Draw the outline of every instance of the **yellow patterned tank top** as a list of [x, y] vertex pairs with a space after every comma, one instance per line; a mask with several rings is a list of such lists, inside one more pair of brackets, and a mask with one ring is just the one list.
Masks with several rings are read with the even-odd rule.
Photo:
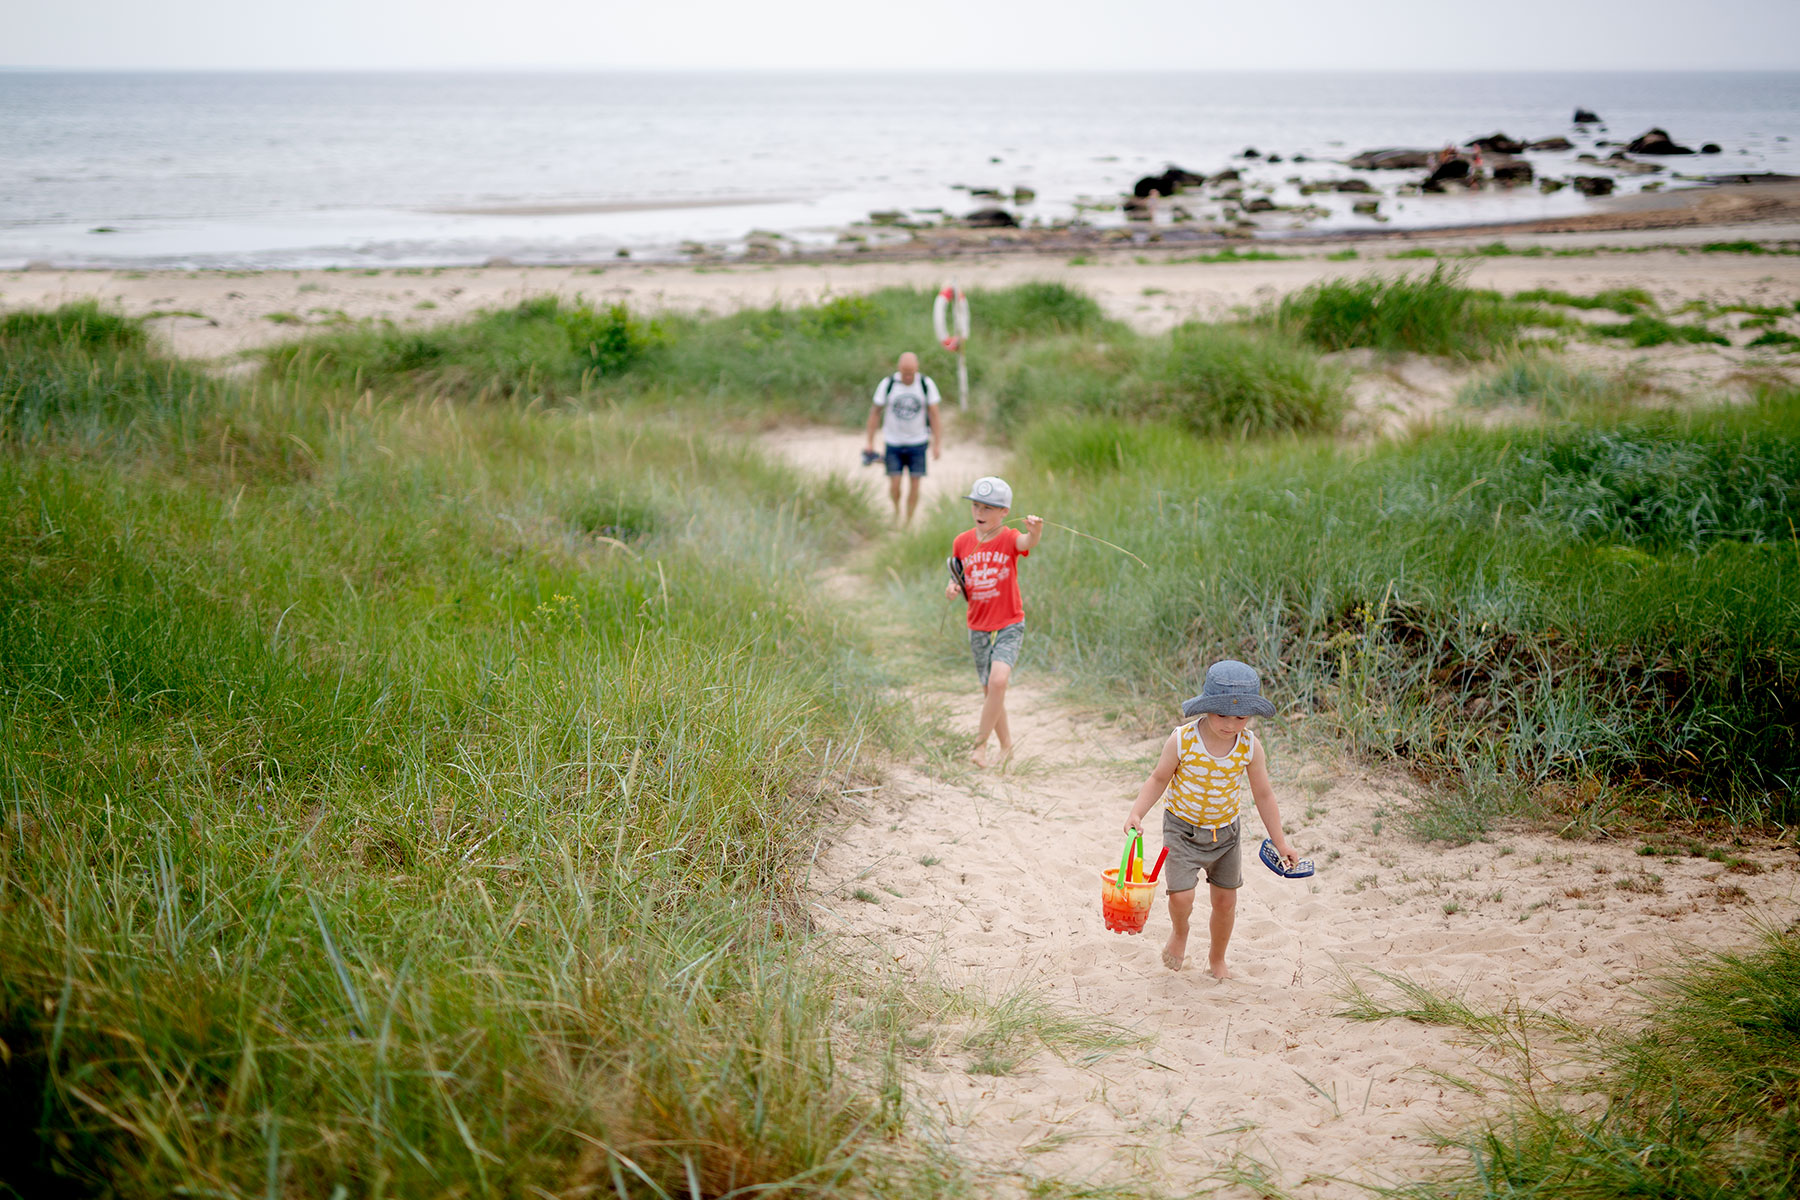
[[1200, 828], [1217, 828], [1228, 824], [1240, 815], [1242, 807], [1242, 784], [1255, 748], [1255, 737], [1248, 729], [1241, 733], [1230, 751], [1224, 757], [1216, 757], [1207, 750], [1200, 736], [1197, 721], [1180, 728], [1180, 762], [1166, 790], [1164, 798], [1168, 810]]

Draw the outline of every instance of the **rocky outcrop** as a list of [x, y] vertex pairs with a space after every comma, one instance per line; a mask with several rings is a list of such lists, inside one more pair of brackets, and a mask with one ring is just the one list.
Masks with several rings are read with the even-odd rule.
[[1578, 176], [1570, 181], [1573, 187], [1584, 195], [1589, 197], [1604, 196], [1612, 193], [1615, 185], [1614, 180], [1608, 177]]
[[1354, 194], [1366, 194], [1374, 192], [1374, 187], [1365, 180], [1357, 179], [1348, 179], [1331, 184], [1331, 189], [1339, 193]]
[[1504, 161], [1493, 163], [1490, 168], [1490, 176], [1497, 183], [1515, 184], [1530, 183], [1535, 177], [1534, 169], [1529, 162], [1521, 159], [1508, 158]]
[[1539, 190], [1545, 194], [1553, 194], [1568, 185], [1563, 180], [1546, 177], [1538, 181]]
[[1210, 182], [1215, 186], [1241, 181], [1241, 177], [1237, 169], [1227, 169], [1211, 177]]
[[1468, 180], [1472, 171], [1472, 162], [1463, 158], [1451, 158], [1437, 165], [1423, 183], [1429, 190], [1434, 185], [1440, 185], [1445, 182]]
[[1660, 164], [1642, 163], [1629, 159], [1623, 151], [1614, 151], [1600, 164], [1606, 166], [1622, 174], [1639, 175], [1660, 172], [1663, 168]]
[[1387, 170], [1416, 169], [1430, 167], [1435, 153], [1429, 150], [1389, 148], [1366, 151], [1348, 160], [1345, 164], [1353, 168]]
[[1260, 196], [1251, 198], [1243, 202], [1244, 211], [1251, 213], [1271, 212], [1276, 210], [1276, 206], [1272, 199]]
[[1255, 147], [1247, 147], [1240, 153], [1239, 157], [1245, 159], [1258, 159], [1263, 156]]
[[1004, 208], [990, 207], [975, 210], [965, 215], [964, 223], [973, 228], [1018, 228], [1018, 219]]
[[1525, 143], [1499, 132], [1484, 137], [1470, 140], [1464, 144], [1466, 147], [1476, 149], [1489, 154], [1500, 154], [1513, 155], [1525, 151]]
[[1567, 137], [1555, 136], [1550, 138], [1532, 142], [1527, 145], [1526, 149], [1530, 151], [1541, 151], [1545, 152], [1564, 151], [1572, 149], [1574, 144]]
[[1692, 149], [1675, 143], [1665, 131], [1659, 128], [1652, 128], [1628, 144], [1625, 148], [1629, 153], [1659, 155], [1687, 155], [1695, 153]]
[[1148, 198], [1153, 191], [1160, 196], [1172, 196], [1184, 188], [1200, 186], [1206, 182], [1206, 176], [1170, 165], [1162, 174], [1142, 177], [1134, 184], [1133, 195], [1138, 199]]
[[1602, 119], [1598, 114], [1584, 108], [1577, 107], [1574, 111], [1572, 123], [1579, 125], [1601, 123]]
[[1722, 153], [1722, 149], [1720, 145], [1716, 143], [1708, 142], [1701, 147], [1699, 153], [1704, 155], [1717, 154]]

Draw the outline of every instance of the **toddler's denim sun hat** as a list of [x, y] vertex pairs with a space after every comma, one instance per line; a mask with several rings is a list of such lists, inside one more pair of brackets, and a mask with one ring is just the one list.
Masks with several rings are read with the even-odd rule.
[[1275, 707], [1261, 695], [1259, 677], [1254, 668], [1237, 660], [1222, 660], [1208, 667], [1201, 694], [1184, 702], [1181, 712], [1185, 719], [1208, 713], [1231, 716], [1274, 716]]
[[972, 486], [970, 492], [963, 498], [999, 508], [1010, 508], [1012, 503], [1012, 490], [1009, 484], [999, 477], [988, 476], [978, 479]]

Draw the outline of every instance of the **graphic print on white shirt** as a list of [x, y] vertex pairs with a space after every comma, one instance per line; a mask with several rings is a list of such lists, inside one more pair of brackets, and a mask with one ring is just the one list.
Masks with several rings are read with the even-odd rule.
[[927, 406], [938, 404], [939, 395], [934, 382], [921, 373], [916, 375], [911, 385], [901, 382], [897, 375], [886, 378], [877, 386], [873, 400], [874, 406], [884, 408], [883, 437], [885, 444], [891, 446], [909, 446], [925, 444], [930, 441], [930, 431], [926, 420]]

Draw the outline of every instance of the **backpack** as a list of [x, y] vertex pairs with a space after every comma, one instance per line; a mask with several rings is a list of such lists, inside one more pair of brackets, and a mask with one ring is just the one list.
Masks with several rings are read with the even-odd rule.
[[[928, 409], [930, 396], [936, 385], [928, 376], [920, 372], [916, 381], [926, 401]], [[900, 379], [900, 374], [897, 372], [886, 380], [883, 395], [884, 405], [890, 399], [892, 389], [897, 382], [906, 387]]]

